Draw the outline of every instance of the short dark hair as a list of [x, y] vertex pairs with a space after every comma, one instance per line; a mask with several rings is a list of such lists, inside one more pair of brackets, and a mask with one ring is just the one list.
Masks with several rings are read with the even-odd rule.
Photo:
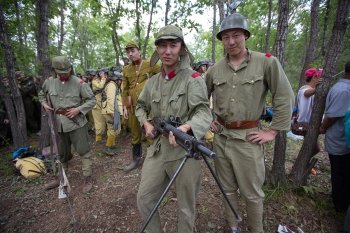
[[345, 65], [345, 74], [350, 74], [350, 61], [348, 61]]
[[307, 76], [306, 79], [307, 84], [309, 82], [310, 82], [313, 77], [314, 76]]

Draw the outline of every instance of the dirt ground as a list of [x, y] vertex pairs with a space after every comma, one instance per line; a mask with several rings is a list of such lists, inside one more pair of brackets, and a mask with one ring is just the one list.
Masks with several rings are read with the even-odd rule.
[[[34, 180], [27, 180], [14, 170], [9, 154], [11, 147], [0, 148], [0, 232], [121, 232], [139, 232], [142, 222], [136, 203], [136, 195], [140, 180], [141, 168], [126, 174], [122, 169], [130, 160], [131, 148], [128, 135], [119, 141], [120, 153], [115, 156], [106, 156], [103, 152], [103, 145], [93, 145], [93, 172], [94, 184], [92, 192], [88, 194], [81, 194], [83, 181], [80, 158], [76, 155], [70, 163], [68, 170], [68, 178], [72, 188], [70, 199], [72, 207], [71, 213], [67, 199], [58, 199], [58, 189], [44, 191], [43, 185], [52, 178], [48, 175]], [[306, 233], [320, 232], [341, 233], [343, 216], [334, 212], [330, 197], [330, 171], [328, 159], [326, 153], [320, 153], [316, 168], [317, 176], [311, 176], [308, 185], [298, 190], [280, 187], [274, 188], [264, 187], [266, 198], [264, 208], [264, 225], [266, 233], [272, 233], [276, 231], [279, 224], [284, 224], [297, 233], [298, 227]], [[201, 189], [197, 203], [197, 215], [195, 227], [195, 232], [205, 233], [224, 232], [225, 224], [221, 199], [221, 194], [205, 163], [202, 160], [202, 170]], [[176, 197], [175, 190], [171, 189], [160, 207], [160, 213], [165, 232], [171, 233], [176, 231], [177, 216]], [[291, 165], [298, 153], [297, 147], [288, 147], [287, 156], [287, 171]], [[244, 211], [244, 203], [241, 202], [241, 215], [243, 219], [241, 225], [243, 232], [247, 232], [246, 215]], [[271, 151], [267, 149], [266, 160], [267, 164], [271, 163]], [[33, 147], [37, 145], [38, 140], [37, 136], [32, 135], [31, 139]]]

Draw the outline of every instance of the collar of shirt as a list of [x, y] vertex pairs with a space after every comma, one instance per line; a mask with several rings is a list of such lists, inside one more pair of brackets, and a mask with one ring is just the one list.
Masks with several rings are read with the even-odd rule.
[[[251, 59], [252, 53], [252, 51], [250, 49], [246, 48], [247, 50], [247, 55], [245, 59], [242, 63], [240, 68], [237, 71], [241, 69], [247, 65], [247, 62], [248, 64]], [[225, 58], [227, 63], [230, 67], [232, 67], [230, 62], [229, 59], [229, 54], [227, 53]]]
[[133, 65], [140, 65], [142, 61], [142, 59], [140, 59], [131, 63], [135, 64]]
[[166, 74], [167, 73], [163, 70], [165, 69], [162, 69], [162, 77], [166, 79], [166, 80], [170, 80], [174, 78], [176, 76], [176, 72], [177, 71], [173, 70]]

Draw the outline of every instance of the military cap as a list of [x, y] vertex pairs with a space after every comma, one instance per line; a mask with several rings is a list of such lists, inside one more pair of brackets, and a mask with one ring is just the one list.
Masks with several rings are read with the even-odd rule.
[[67, 73], [71, 72], [72, 69], [72, 65], [66, 56], [57, 56], [52, 59], [52, 68], [54, 68], [56, 73]]
[[184, 41], [184, 36], [182, 31], [181, 28], [178, 27], [173, 25], [168, 25], [166, 26], [161, 28], [158, 33], [155, 41], [155, 45], [157, 45], [160, 40], [178, 39], [182, 39], [180, 40]]
[[139, 49], [139, 46], [137, 45], [138, 44], [133, 41], [131, 41], [129, 42], [128, 43], [125, 48], [125, 50], [131, 48], [135, 48]]

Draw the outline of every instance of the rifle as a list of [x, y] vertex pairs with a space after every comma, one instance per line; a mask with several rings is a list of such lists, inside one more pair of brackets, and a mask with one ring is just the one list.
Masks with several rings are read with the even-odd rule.
[[[60, 162], [58, 150], [59, 139], [56, 121], [55, 112], [56, 111], [48, 111], [48, 122], [50, 130], [50, 134], [51, 138], [50, 143], [51, 156], [52, 156], [54, 161], [53, 168], [54, 173], [56, 173], [56, 164], [58, 169], [58, 174], [60, 182], [59, 189], [59, 195], [58, 195], [60, 199], [65, 198], [67, 198], [68, 205], [70, 210], [73, 223], [75, 223], [76, 222], [72, 205], [69, 197], [69, 193], [71, 189], [68, 180], [61, 162]], [[46, 98], [49, 106], [53, 108], [52, 102], [49, 94], [47, 92]]]
[[216, 157], [216, 153], [207, 148], [203, 142], [195, 138], [193, 135], [185, 133], [176, 128], [182, 124], [179, 117], [170, 116], [167, 122], [159, 117], [154, 117], [152, 121], [154, 128], [153, 135], [156, 137], [161, 134], [167, 136], [172, 132], [178, 145], [179, 145], [186, 151], [185, 155], [170, 181], [158, 200], [156, 204], [153, 208], [142, 227], [140, 232], [143, 233], [150, 221], [162, 202], [162, 201], [182, 169], [184, 165], [188, 158], [200, 159], [202, 158], [205, 162], [215, 181], [228, 204], [231, 210], [234, 214], [237, 221], [241, 221], [241, 218], [228, 199], [222, 185], [208, 161], [206, 157], [214, 159]]

